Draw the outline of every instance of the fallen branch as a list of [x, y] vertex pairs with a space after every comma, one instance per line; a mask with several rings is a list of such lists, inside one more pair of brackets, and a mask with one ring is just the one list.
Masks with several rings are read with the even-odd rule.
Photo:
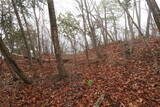
[[102, 94], [97, 100], [94, 106], [92, 107], [100, 107], [100, 106], [103, 101], [105, 97], [105, 94]]

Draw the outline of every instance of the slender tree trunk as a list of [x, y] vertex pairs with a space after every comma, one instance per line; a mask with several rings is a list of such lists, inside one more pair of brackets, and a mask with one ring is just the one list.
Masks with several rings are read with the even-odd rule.
[[155, 31], [157, 26], [156, 25], [153, 17], [151, 17], [151, 23], [152, 31], [151, 35], [154, 36], [156, 36], [156, 31]]
[[40, 35], [39, 24], [36, 12], [36, 0], [33, 0], [33, 6], [32, 7], [35, 19], [37, 31], [38, 45], [38, 49], [39, 53], [38, 51], [39, 58], [39, 62], [41, 65], [41, 57], [40, 57], [42, 52], [41, 47], [42, 49], [40, 39]]
[[73, 39], [74, 39], [73, 41], [72, 38], [71, 38], [68, 36], [67, 36], [71, 44], [71, 45], [73, 52], [74, 56], [73, 54], [74, 58], [74, 64], [77, 65], [77, 60], [76, 53], [77, 55], [77, 50], [75, 46], [76, 46], [76, 42], [74, 37]]
[[111, 13], [113, 17], [113, 26], [115, 38], [116, 42], [118, 40], [118, 36], [117, 29], [116, 18], [113, 12], [112, 11], [111, 9]]
[[128, 40], [128, 34], [127, 21], [127, 17], [125, 12], [124, 11], [125, 23], [125, 40]]
[[14, 0], [12, 0], [12, 3], [16, 17], [18, 21], [19, 26], [21, 31], [21, 35], [23, 38], [23, 39], [26, 49], [27, 54], [30, 59], [31, 56], [30, 49], [28, 44], [26, 36], [24, 30], [21, 20], [19, 15], [18, 10], [16, 6], [16, 4]]
[[85, 36], [87, 36], [86, 32], [87, 34], [86, 23], [86, 22], [84, 14], [84, 10], [82, 8], [82, 12], [83, 26], [83, 30], [84, 28], [83, 34], [85, 42], [85, 48], [86, 58], [89, 64], [89, 60], [88, 49], [89, 46], [88, 45], [87, 37]]
[[39, 55], [41, 55], [42, 51], [41, 49], [40, 36], [39, 23], [37, 17], [35, 8], [33, 9], [34, 11], [34, 15], [36, 22], [37, 33], [38, 37], [37, 35], [38, 39], [38, 47]]
[[19, 67], [15, 61], [13, 60], [12, 56], [9, 52], [9, 51], [5, 45], [1, 37], [0, 38], [0, 50], [3, 56], [6, 58], [7, 62], [8, 64], [9, 62], [9, 64], [15, 73], [22, 79], [24, 83], [29, 84], [33, 83], [27, 78], [27, 77], [24, 73]]
[[[30, 42], [30, 49], [32, 49], [33, 53], [35, 52], [32, 48], [32, 41], [30, 36], [31, 36], [29, 32], [29, 30], [26, 18], [24, 12], [22, 8], [22, 4], [20, 0], [21, 6], [21, 13], [25, 23], [27, 30], [27, 34], [29, 38]], [[31, 56], [29, 57], [31, 62], [32, 65], [32, 56], [30, 52], [30, 54]]]
[[[107, 44], [106, 39], [105, 31], [102, 27], [100, 28], [103, 38], [103, 43], [106, 44]], [[101, 25], [104, 27], [102, 24]], [[101, 23], [103, 23], [102, 21]]]
[[53, 44], [54, 44], [54, 49], [57, 63], [57, 67], [59, 74], [59, 76], [63, 78], [64, 77], [68, 76], [68, 74], [66, 70], [65, 69], [61, 54], [60, 46], [58, 36], [58, 30], [57, 26], [56, 17], [55, 13], [54, 4], [53, 0], [47, 0], [48, 6], [49, 15], [50, 21], [51, 32]]
[[[11, 49], [11, 54], [14, 50], [14, 44], [15, 46], [14, 42], [14, 38], [15, 39], [13, 35], [13, 31], [14, 33], [13, 28], [13, 24], [10, 20], [10, 28], [9, 29], [11, 30], [6, 30], [8, 29], [5, 23], [3, 22], [5, 22], [4, 15], [5, 17], [4, 12], [4, 8], [5, 10], [4, 5], [2, 2], [1, 7], [2, 7], [1, 14], [1, 23], [2, 21], [1, 25], [3, 26], [1, 26], [6, 38], [10, 49]], [[9, 10], [8, 14], [9, 12], [9, 17], [12, 18], [11, 12], [11, 8], [10, 3], [8, 9]]]
[[105, 20], [104, 18], [105, 22], [105, 31], [104, 29], [105, 33], [106, 36], [105, 37], [105, 43], [106, 45], [109, 41], [108, 40], [108, 34], [107, 27], [108, 29], [107, 24], [107, 10], [105, 6], [104, 9], [104, 16]]
[[[24, 13], [22, 13], [22, 16], [24, 20], [27, 31], [27, 34], [29, 38], [30, 43], [30, 47], [33, 52], [33, 58], [37, 60], [36, 61], [40, 64], [41, 64], [41, 60], [38, 58], [37, 57], [34, 45], [33, 46], [33, 41], [31, 37], [30, 30], [28, 26], [27, 20]], [[32, 56], [31, 59], [32, 61]]]
[[53, 47], [54, 49], [53, 45], [52, 36], [50, 33], [48, 28], [46, 29], [51, 41], [50, 48], [50, 49], [51, 54], [55, 54], [54, 53]]
[[138, 7], [139, 5], [139, 17], [138, 21], [140, 30], [141, 30], [141, 1], [143, 0], [139, 0]]
[[131, 34], [131, 39], [134, 39], [135, 35], [134, 34], [133, 28], [130, 17], [129, 18], [129, 14], [128, 16], [127, 14], [128, 24]]
[[160, 10], [158, 6], [158, 5], [155, 0], [146, 0], [147, 3], [149, 8], [150, 8], [152, 13], [157, 26], [159, 30], [160, 33]]
[[92, 19], [90, 18], [90, 14], [88, 8], [86, 0], [84, 0], [84, 4], [86, 9], [87, 16], [87, 20], [89, 25], [90, 31], [90, 35], [93, 46], [96, 52], [97, 57], [101, 59], [101, 55], [99, 51], [99, 49], [97, 43], [96, 34], [94, 26], [91, 24]]
[[117, 0], [121, 7], [123, 8], [127, 15], [131, 20], [134, 25], [137, 29], [140, 35], [140, 36], [144, 37], [144, 35], [141, 30], [140, 30], [138, 26], [133, 19], [130, 14], [127, 8], [123, 6], [123, 4], [119, 1], [121, 0]]
[[[138, 26], [141, 31], [141, 1], [139, 0], [138, 2], [138, 6], [137, 3], [137, 1], [135, 0], [134, 1], [135, 5], [136, 15], [138, 23]], [[139, 35], [140, 35], [140, 34], [139, 33]]]
[[118, 35], [117, 30], [117, 26], [115, 18], [114, 17], [113, 22], [114, 32], [115, 36], [115, 40], [118, 41]]
[[146, 32], [146, 36], [148, 36], [149, 38], [150, 34], [150, 28], [151, 16], [151, 10], [149, 9], [147, 21]]
[[87, 30], [86, 23], [87, 25], [86, 21], [85, 16], [84, 10], [85, 12], [84, 8], [84, 4], [82, 0], [78, 1], [76, 1], [78, 4], [82, 15], [83, 25], [83, 30], [82, 30], [85, 43], [85, 53], [87, 61], [89, 64], [89, 60], [88, 49], [89, 48], [87, 38]]

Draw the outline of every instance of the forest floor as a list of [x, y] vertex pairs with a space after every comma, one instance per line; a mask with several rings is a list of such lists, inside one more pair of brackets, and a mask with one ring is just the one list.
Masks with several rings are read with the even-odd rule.
[[[103, 54], [103, 60], [97, 60], [94, 50], [89, 51], [90, 64], [87, 63], [86, 58], [84, 53], [79, 54], [75, 57], [77, 57], [77, 63], [75, 66], [72, 54], [63, 57], [70, 60], [65, 63], [65, 67], [70, 74], [71, 75], [63, 80], [59, 80], [55, 76], [57, 72], [56, 67], [56, 63], [53, 59], [50, 63], [45, 61], [42, 66], [34, 62], [32, 67], [30, 67], [26, 59], [20, 59], [16, 61], [22, 69], [35, 81], [32, 85], [27, 85], [23, 84], [20, 80], [13, 81], [10, 71], [4, 63], [0, 72], [0, 107], [93, 107], [97, 101], [100, 101], [100, 107], [160, 107], [160, 67], [155, 66], [155, 62], [160, 66], [160, 38], [153, 38], [148, 40], [150, 51], [146, 46], [141, 39], [134, 40], [129, 42], [133, 48], [133, 54], [127, 54], [127, 49], [129, 49], [129, 45], [124, 42], [120, 42], [110, 43], [109, 45], [100, 47], [101, 54]], [[54, 59], [54, 56], [46, 55], [42, 58], [50, 58]], [[155, 56], [157, 60], [155, 61]], [[153, 58], [153, 54], [155, 55]]]

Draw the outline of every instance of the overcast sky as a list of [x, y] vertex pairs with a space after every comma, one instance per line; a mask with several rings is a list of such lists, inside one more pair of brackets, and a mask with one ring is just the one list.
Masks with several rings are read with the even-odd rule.
[[[59, 13], [64, 13], [69, 11], [76, 15], [78, 14], [76, 13], [78, 13], [76, 8], [77, 6], [77, 2], [76, 4], [75, 0], [54, 0], [55, 7], [56, 13], [57, 16]], [[147, 17], [148, 14], [146, 10], [147, 5], [146, 0], [141, 0], [142, 2], [141, 1], [142, 5], [142, 19], [146, 19], [144, 20], [142, 20], [142, 26], [145, 26], [146, 25]], [[160, 8], [160, 0], [156, 0], [156, 1]], [[102, 0], [96, 0], [96, 2], [100, 1]]]
[[[77, 5], [75, 1], [76, 0], [54, 0], [55, 5], [56, 9], [56, 10], [58, 13], [68, 11], [70, 11], [74, 13], [76, 12], [76, 8], [75, 8]], [[160, 0], [156, 0], [156, 1], [158, 4], [160, 8]], [[146, 0], [140, 0], [144, 2]], [[101, 0], [97, 0], [95, 1], [99, 1]], [[146, 4], [141, 4], [144, 5]]]
[[54, 1], [56, 9], [58, 12], [69, 11], [74, 11], [75, 7], [75, 0], [56, 0]]

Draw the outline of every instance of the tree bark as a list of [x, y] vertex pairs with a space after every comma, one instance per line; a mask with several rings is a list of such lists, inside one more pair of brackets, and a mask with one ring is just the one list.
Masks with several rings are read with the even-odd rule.
[[9, 51], [5, 45], [1, 37], [0, 38], [0, 50], [3, 56], [6, 58], [7, 62], [7, 64], [8, 62], [10, 67], [11, 65], [11, 67], [16, 74], [22, 79], [24, 83], [29, 84], [33, 83], [27, 78], [27, 77], [24, 73], [19, 67], [15, 61], [13, 60], [12, 56], [9, 52]]
[[[141, 1], [139, 0], [137, 5], [137, 1], [135, 0], [134, 1], [135, 5], [136, 15], [138, 23], [138, 26], [141, 31]], [[140, 34], [139, 33], [139, 35], [140, 35]]]
[[84, 4], [82, 0], [80, 0], [80, 2], [77, 1], [78, 4], [81, 11], [83, 23], [83, 35], [85, 43], [85, 52], [87, 61], [89, 64], [89, 57], [88, 50], [89, 48], [87, 38], [87, 28], [86, 24], [88, 24], [86, 22], [84, 10]]
[[134, 39], [135, 37], [132, 24], [131, 21], [131, 19], [127, 13], [128, 24], [131, 34], [131, 39]]
[[99, 51], [99, 47], [98, 47], [96, 35], [95, 28], [93, 24], [92, 22], [91, 24], [92, 18], [91, 20], [89, 11], [88, 7], [87, 2], [88, 1], [84, 0], [84, 4], [86, 9], [87, 19], [90, 30], [90, 35], [93, 46], [94, 50], [95, 49], [97, 57], [101, 59], [102, 56], [101, 55]]
[[157, 26], [160, 33], [160, 10], [158, 6], [158, 5], [155, 0], [146, 0], [147, 3], [149, 8], [150, 8], [152, 13]]
[[[42, 51], [42, 49], [40, 39], [40, 34], [39, 23], [36, 12], [36, 0], [31, 1], [33, 2], [33, 6], [32, 7], [35, 19], [37, 32], [38, 44], [38, 49], [39, 53], [38, 51], [39, 59], [42, 59], [40, 58]], [[40, 62], [41, 64], [41, 61]]]
[[30, 56], [31, 58], [30, 49], [28, 45], [27, 39], [25, 34], [23, 26], [19, 15], [18, 10], [16, 6], [16, 4], [14, 0], [12, 0], [12, 3], [16, 17], [18, 21], [19, 26], [21, 31], [21, 35], [23, 38], [24, 43], [26, 48], [26, 52], [29, 58]]
[[115, 15], [112, 11], [111, 9], [111, 13], [113, 18], [113, 26], [115, 38], [116, 41], [118, 41], [118, 37], [117, 26]]
[[125, 12], [124, 12], [125, 24], [125, 40], [128, 40], [128, 34], [127, 21], [127, 17]]
[[105, 20], [104, 18], [105, 22], [105, 26], [104, 24], [105, 28], [105, 36], [106, 34], [105, 39], [104, 41], [106, 45], [109, 41], [108, 40], [108, 34], [107, 27], [108, 29], [107, 22], [107, 10], [105, 6], [103, 7], [104, 9], [104, 16]]
[[147, 21], [146, 32], [146, 36], [148, 36], [149, 38], [150, 34], [150, 30], [149, 32], [150, 28], [151, 16], [151, 10], [149, 9]]
[[126, 13], [128, 17], [130, 17], [131, 20], [134, 25], [137, 29], [140, 35], [140, 36], [144, 37], [144, 35], [138, 26], [135, 22], [133, 18], [131, 16], [127, 8], [125, 7], [124, 6], [121, 2], [120, 0], [117, 0], [120, 5], [124, 10]]
[[53, 0], [47, 0], [48, 6], [49, 15], [50, 21], [51, 32], [53, 44], [54, 45], [54, 49], [57, 63], [57, 67], [59, 74], [60, 77], [62, 78], [68, 76], [68, 74], [66, 70], [65, 69], [61, 54], [60, 46], [58, 36], [58, 30], [57, 26], [56, 17], [55, 13], [54, 4]]

